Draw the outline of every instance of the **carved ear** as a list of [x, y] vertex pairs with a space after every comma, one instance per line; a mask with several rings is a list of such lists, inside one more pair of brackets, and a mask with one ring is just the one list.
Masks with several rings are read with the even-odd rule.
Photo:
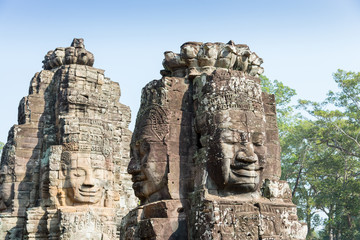
[[63, 175], [61, 176], [63, 179], [67, 176], [69, 168], [70, 168], [71, 162], [71, 152], [67, 151], [63, 151], [65, 152], [62, 152], [61, 157], [61, 171], [58, 172], [61, 174]]
[[68, 175], [68, 173], [70, 166], [63, 162], [61, 164], [61, 171], [59, 171], [59, 179], [65, 179]]
[[65, 179], [68, 173], [67, 174], [68, 168], [68, 166], [64, 163], [62, 161], [61, 166], [61, 171], [59, 171], [59, 176], [60, 174], [59, 178], [61, 179]]
[[3, 201], [4, 200], [0, 199], [0, 211], [5, 210], [7, 207]]

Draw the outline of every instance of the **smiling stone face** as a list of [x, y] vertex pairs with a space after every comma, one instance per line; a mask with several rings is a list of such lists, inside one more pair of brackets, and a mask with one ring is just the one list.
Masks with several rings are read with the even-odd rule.
[[109, 171], [103, 166], [105, 166], [104, 162], [98, 159], [91, 159], [90, 154], [70, 152], [64, 152], [62, 159], [68, 158], [68, 162], [65, 162], [65, 169], [64, 174], [66, 174], [66, 180], [64, 186], [66, 191], [67, 199], [66, 198], [67, 205], [78, 205], [91, 204], [102, 205], [102, 200], [103, 200], [105, 191], [108, 184], [109, 179], [111, 179], [111, 171]]
[[237, 71], [217, 70], [212, 74], [207, 76], [203, 75], [194, 79], [195, 87], [196, 117], [196, 130], [199, 135], [199, 142], [201, 147], [197, 156], [200, 162], [203, 162], [209, 175], [207, 188], [215, 194], [226, 195], [230, 195], [254, 192], [258, 190], [261, 182], [265, 164], [267, 151], [265, 146], [266, 124], [266, 119], [263, 106], [261, 88], [259, 80], [248, 76]]
[[[230, 116], [221, 112], [217, 113], [218, 117], [216, 123], [219, 127], [210, 134], [208, 148], [208, 156], [207, 167], [209, 175], [219, 188], [230, 192], [241, 193], [253, 192], [258, 188], [265, 159], [266, 149], [264, 145], [264, 134], [263, 130], [262, 119], [252, 113], [243, 113], [235, 110]], [[247, 121], [251, 120], [256, 126], [249, 126]]]

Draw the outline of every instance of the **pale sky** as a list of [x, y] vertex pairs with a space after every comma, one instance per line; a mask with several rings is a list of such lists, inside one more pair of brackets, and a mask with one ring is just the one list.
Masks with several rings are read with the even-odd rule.
[[277, 79], [296, 90], [299, 98], [320, 101], [324, 99], [328, 90], [337, 88], [331, 76], [338, 68], [360, 72], [360, 0], [352, 0], [252, 1], [213, 1], [209, 0], [177, 1], [166, 0], [158, 1], [100, 1], [90, 0], [76, 1], [64, 0], [60, 1], [38, 0], [0, 0], [0, 114], [0, 141], [6, 142], [7, 134], [11, 126], [17, 123], [18, 104], [22, 97], [27, 95], [30, 81], [34, 74], [42, 70], [42, 60], [47, 51], [60, 47], [69, 47], [73, 37], [85, 38], [85, 47], [95, 55], [95, 67], [106, 70], [105, 75], [120, 84], [122, 95], [120, 102], [131, 107], [132, 113], [132, 131], [140, 101], [141, 88], [151, 80], [160, 78], [159, 72], [162, 68], [163, 51], [179, 52], [181, 44], [187, 41], [212, 42], [227, 42], [232, 39], [235, 43], [245, 43], [264, 60], [265, 75], [271, 79]]

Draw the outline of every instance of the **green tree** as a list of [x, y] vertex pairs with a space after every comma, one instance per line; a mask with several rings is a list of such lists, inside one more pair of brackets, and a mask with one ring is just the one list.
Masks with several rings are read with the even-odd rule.
[[307, 120], [302, 119], [300, 115], [291, 103], [292, 98], [296, 95], [296, 91], [277, 80], [269, 80], [266, 76], [261, 76], [262, 90], [275, 95], [277, 107], [277, 117], [281, 148], [282, 174], [281, 178], [288, 181], [292, 191], [294, 203], [298, 205], [298, 214], [299, 218], [307, 223], [309, 231], [309, 236], [313, 235], [315, 227], [320, 224], [319, 218], [316, 214], [316, 210], [313, 201], [313, 197], [314, 191], [308, 187], [304, 174], [306, 171], [307, 163], [307, 159], [311, 153], [309, 143], [309, 137], [312, 137], [313, 125]]
[[280, 136], [280, 140], [287, 134], [289, 129], [293, 126], [296, 121], [297, 117], [294, 113], [294, 108], [291, 104], [291, 99], [296, 95], [296, 91], [289, 87], [284, 85], [281, 81], [275, 80], [271, 80], [265, 76], [261, 74], [260, 79], [261, 79], [262, 91], [275, 95], [276, 104], [277, 110], [277, 118]]
[[3, 142], [0, 142], [0, 157], [2, 153], [2, 151], [4, 144]]
[[[306, 222], [309, 230], [307, 239], [319, 239], [314, 233], [314, 227], [324, 224], [324, 230], [319, 234], [321, 239], [360, 239], [360, 178], [360, 143], [360, 124], [358, 120], [360, 116], [360, 73], [349, 72], [338, 70], [334, 75], [334, 79], [338, 85], [339, 91], [330, 91], [327, 98], [322, 103], [301, 100], [299, 106], [311, 116], [308, 120], [300, 116], [290, 104], [291, 97], [295, 96], [295, 91], [291, 91], [279, 81], [272, 81], [262, 76], [263, 90], [275, 94], [278, 108], [278, 122], [282, 152], [282, 178], [288, 181], [291, 187], [294, 201], [298, 206], [298, 216]], [[320, 220], [319, 211], [323, 212], [327, 217], [324, 223]]]
[[327, 216], [325, 231], [323, 233], [324, 239], [360, 239], [360, 178], [360, 124], [358, 120], [360, 116], [360, 73], [348, 72], [339, 69], [333, 76], [335, 81], [338, 85], [339, 90], [336, 92], [330, 91], [326, 100], [320, 103], [308, 101], [300, 101], [301, 106], [314, 118], [311, 122], [313, 126], [313, 136], [311, 139], [311, 145], [316, 147], [317, 152], [312, 157], [308, 159], [308, 168], [306, 174], [308, 182], [315, 192], [314, 201], [315, 207], [322, 210]]

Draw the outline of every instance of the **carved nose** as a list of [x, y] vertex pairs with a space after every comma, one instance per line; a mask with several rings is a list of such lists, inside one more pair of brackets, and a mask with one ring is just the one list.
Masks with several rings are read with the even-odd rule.
[[83, 184], [84, 185], [89, 186], [87, 187], [91, 187], [95, 186], [95, 185], [92, 172], [88, 172], [86, 175], [85, 180]]
[[135, 174], [139, 172], [140, 172], [140, 166], [137, 162], [135, 158], [131, 158], [131, 160], [128, 166], [127, 171], [130, 174]]
[[255, 163], [257, 160], [258, 162], [258, 157], [255, 153], [254, 151], [253, 144], [251, 143], [245, 143], [245, 145], [241, 150], [236, 153], [236, 158], [235, 156], [236, 161], [248, 163]]

